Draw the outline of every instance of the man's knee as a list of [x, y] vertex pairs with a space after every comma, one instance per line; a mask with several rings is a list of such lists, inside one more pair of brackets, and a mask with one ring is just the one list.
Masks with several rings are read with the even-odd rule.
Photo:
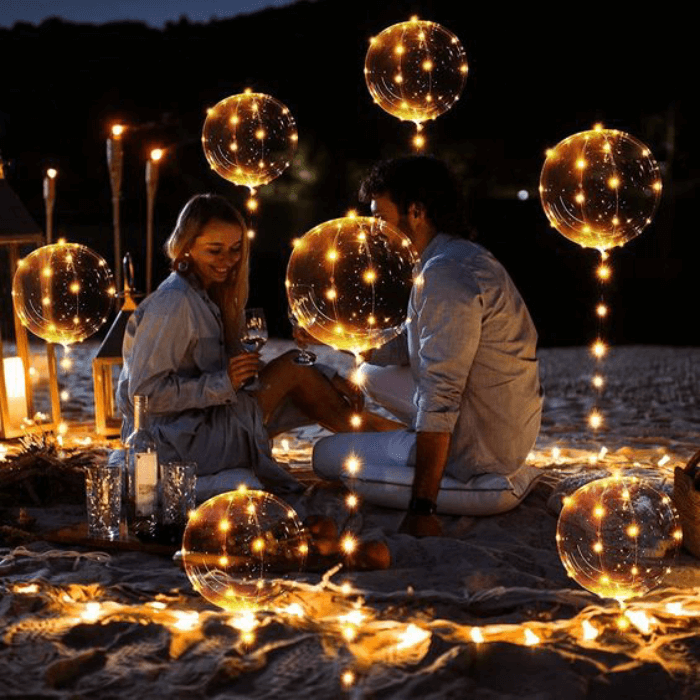
[[327, 480], [340, 480], [342, 468], [342, 464], [338, 449], [334, 443], [337, 442], [336, 436], [321, 438], [314, 446], [312, 456], [312, 466], [315, 473], [320, 477]]

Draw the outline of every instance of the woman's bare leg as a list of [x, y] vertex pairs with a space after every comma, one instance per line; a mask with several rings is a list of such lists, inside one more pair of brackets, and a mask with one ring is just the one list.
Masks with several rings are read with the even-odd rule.
[[[275, 410], [288, 395], [310, 418], [333, 432], [366, 431], [376, 432], [399, 429], [404, 425], [365, 410], [358, 414], [353, 409], [327, 378], [315, 368], [298, 365], [293, 360], [297, 351], [291, 351], [274, 359], [261, 370], [260, 375], [261, 388], [255, 393], [262, 410], [265, 422], [267, 423]], [[359, 416], [360, 424], [356, 425], [356, 416]]]

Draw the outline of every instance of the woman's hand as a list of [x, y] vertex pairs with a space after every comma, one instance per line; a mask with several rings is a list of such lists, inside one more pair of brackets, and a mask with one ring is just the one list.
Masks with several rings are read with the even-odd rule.
[[261, 367], [260, 352], [252, 352], [250, 353], [243, 353], [229, 358], [227, 372], [232, 385], [235, 391], [239, 391], [248, 379], [255, 377]]

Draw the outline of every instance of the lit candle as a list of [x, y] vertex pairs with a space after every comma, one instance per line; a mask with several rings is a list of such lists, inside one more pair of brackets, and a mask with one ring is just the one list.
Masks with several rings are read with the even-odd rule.
[[20, 426], [23, 419], [27, 418], [27, 403], [23, 360], [19, 357], [4, 358], [3, 364], [8, 407], [8, 421], [11, 426]]

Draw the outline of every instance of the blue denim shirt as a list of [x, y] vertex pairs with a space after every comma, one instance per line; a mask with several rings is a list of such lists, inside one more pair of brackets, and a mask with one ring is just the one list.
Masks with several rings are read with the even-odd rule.
[[421, 255], [421, 271], [410, 297], [405, 332], [372, 355], [372, 364], [409, 364], [417, 387], [414, 398], [417, 414], [413, 428], [418, 431], [453, 433], [445, 472], [461, 481], [481, 472], [512, 474], [523, 464], [539, 433], [542, 398], [536, 354], [537, 333], [525, 304], [503, 266], [486, 250], [476, 243], [444, 234], [437, 234]]
[[193, 276], [185, 277], [173, 272], [158, 288], [137, 307], [128, 322], [123, 344], [123, 366], [117, 389], [118, 406], [123, 415], [122, 438], [126, 438], [133, 429], [133, 397], [139, 393], [149, 398], [149, 426], [157, 442], [160, 461], [181, 460], [197, 461], [199, 474], [208, 474], [231, 468], [251, 469], [264, 483], [291, 486], [294, 482], [272, 458], [268, 436], [257, 400], [246, 391], [234, 391], [227, 373], [228, 358], [220, 310]]

